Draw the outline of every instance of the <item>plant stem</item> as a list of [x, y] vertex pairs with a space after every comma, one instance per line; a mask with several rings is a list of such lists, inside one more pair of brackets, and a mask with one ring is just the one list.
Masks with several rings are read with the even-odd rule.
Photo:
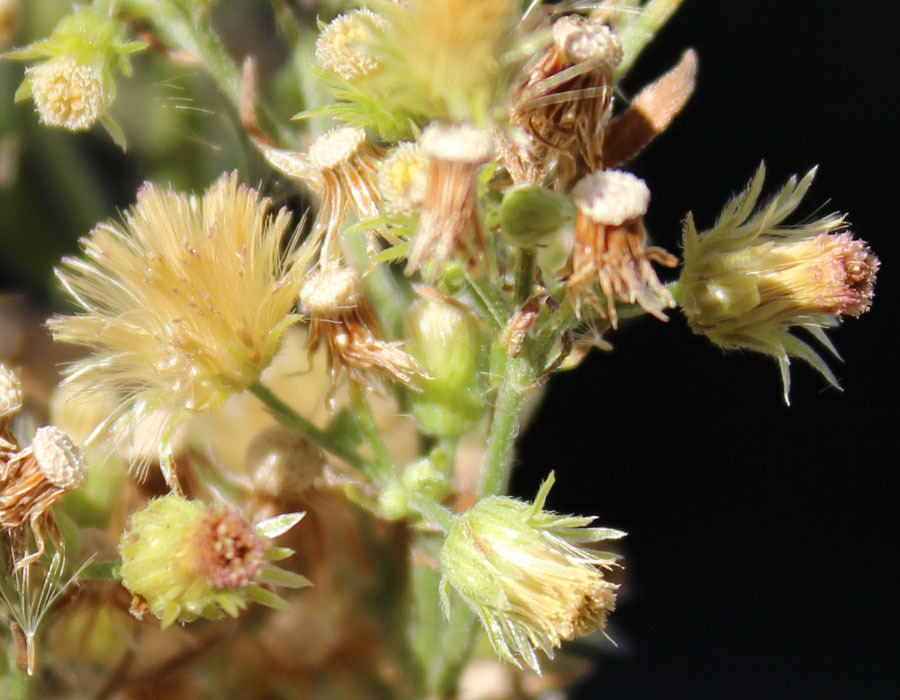
[[411, 490], [408, 496], [408, 502], [410, 507], [422, 516], [438, 525], [445, 533], [452, 527], [455, 516], [451, 511], [438, 503], [428, 496], [424, 494]]
[[257, 397], [266, 407], [273, 417], [284, 426], [297, 431], [306, 438], [323, 449], [344, 460], [353, 466], [367, 473], [371, 471], [371, 464], [358, 454], [353, 448], [343, 444], [340, 440], [320, 429], [298, 414], [289, 406], [280, 399], [265, 385], [258, 381], [250, 385], [249, 391]]
[[680, 6], [684, 0], [650, 0], [643, 7], [635, 19], [626, 26], [619, 36], [623, 50], [623, 59], [614, 72], [614, 80], [619, 80], [628, 72], [645, 47], [652, 41], [656, 34], [666, 23]]
[[515, 302], [517, 307], [524, 305], [532, 296], [534, 287], [535, 251], [533, 248], [520, 248], [517, 253], [516, 260], [515, 283]]
[[478, 492], [480, 498], [505, 492], [511, 472], [514, 453], [514, 442], [519, 430], [519, 416], [526, 397], [525, 390], [537, 377], [525, 352], [522, 356], [516, 358], [506, 357], [504, 371], [498, 394], [487, 442], [485, 455]]
[[477, 278], [470, 276], [466, 271], [466, 278], [470, 287], [478, 299], [488, 312], [489, 316], [489, 321], [492, 321], [496, 329], [502, 329], [508, 320], [510, 313], [507, 303], [499, 289], [498, 289], [483, 278]]
[[383, 485], [390, 483], [395, 479], [395, 472], [391, 458], [378, 430], [372, 410], [364, 389], [353, 381], [350, 385], [350, 395], [354, 413], [364, 440], [372, 452], [374, 460], [374, 468], [366, 471], [376, 484]]

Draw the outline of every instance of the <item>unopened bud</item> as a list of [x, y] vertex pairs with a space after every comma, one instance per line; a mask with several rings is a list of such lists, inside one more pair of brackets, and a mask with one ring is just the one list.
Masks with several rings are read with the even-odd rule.
[[486, 408], [482, 378], [485, 341], [477, 321], [467, 310], [449, 301], [428, 298], [420, 300], [410, 311], [407, 320], [410, 342], [407, 349], [419, 362], [432, 379], [422, 383], [420, 392], [410, 396], [412, 413], [420, 428], [427, 433], [444, 437], [457, 436], [470, 429], [480, 420]]
[[575, 207], [569, 199], [538, 185], [527, 183], [510, 187], [504, 195], [500, 208], [500, 217], [501, 231], [508, 242], [519, 247], [529, 247], [540, 242], [558, 230], [564, 225], [574, 220], [576, 211]]

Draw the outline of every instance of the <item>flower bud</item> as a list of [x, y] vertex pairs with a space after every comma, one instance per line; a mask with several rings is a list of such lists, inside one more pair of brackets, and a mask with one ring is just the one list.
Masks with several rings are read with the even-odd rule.
[[[249, 599], [274, 607], [279, 605], [280, 598], [259, 587], [258, 583], [278, 578], [281, 585], [297, 587], [310, 584], [304, 577], [279, 570], [267, 570], [263, 537], [272, 534], [261, 525], [252, 528], [235, 509], [227, 506], [211, 507], [175, 494], [170, 494], [153, 500], [142, 510], [133, 514], [129, 529], [123, 533], [119, 546], [122, 559], [121, 574], [122, 584], [133, 594], [132, 613], [141, 618], [146, 608], [160, 619], [164, 629], [177, 620], [185, 622], [201, 617], [216, 619], [224, 612], [235, 618]], [[296, 515], [289, 527], [300, 519]]]
[[614, 608], [617, 585], [605, 580], [603, 570], [616, 566], [615, 555], [591, 551], [577, 545], [582, 543], [621, 538], [626, 534], [618, 530], [585, 527], [595, 518], [558, 515], [541, 509], [554, 479], [552, 473], [542, 485], [534, 504], [499, 496], [485, 498], [455, 520], [441, 552], [442, 571], [441, 598], [445, 615], [449, 609], [448, 587], [452, 586], [480, 619], [496, 654], [519, 667], [519, 658], [536, 672], [540, 672], [536, 649], [542, 649], [550, 658], [562, 642], [581, 637], [605, 626], [607, 613]]
[[500, 208], [500, 218], [501, 230], [506, 240], [511, 244], [522, 247], [528, 247], [541, 242], [575, 217], [575, 207], [567, 198], [538, 185], [526, 183], [510, 187], [504, 195]]
[[407, 320], [409, 343], [408, 350], [419, 362], [432, 379], [421, 384], [421, 391], [410, 396], [412, 413], [419, 427], [426, 433], [443, 437], [457, 436], [473, 427], [481, 418], [486, 408], [482, 378], [486, 344], [477, 320], [465, 309], [449, 301], [426, 298], [416, 303], [410, 311]]

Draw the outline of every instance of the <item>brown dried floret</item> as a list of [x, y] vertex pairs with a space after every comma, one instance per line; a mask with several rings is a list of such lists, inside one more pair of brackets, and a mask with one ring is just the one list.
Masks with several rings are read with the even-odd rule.
[[52, 517], [49, 510], [66, 492], [80, 486], [84, 479], [86, 470], [81, 454], [68, 435], [54, 426], [46, 426], [37, 430], [30, 446], [18, 452], [7, 461], [0, 461], [0, 527], [4, 530], [19, 528], [26, 524], [30, 525], [35, 537], [37, 551], [22, 558], [17, 564], [17, 568], [27, 566], [41, 557], [45, 550], [43, 532], [47, 519]]
[[[672, 295], [660, 282], [650, 263], [655, 262], [671, 268], [677, 265], [677, 258], [659, 247], [646, 247], [646, 231], [642, 222], [649, 203], [650, 193], [644, 182], [630, 173], [619, 171], [600, 171], [584, 178], [573, 188], [573, 197], [578, 210], [575, 223], [575, 242], [565, 285], [577, 313], [583, 296], [602, 317], [608, 317], [613, 328], [617, 327], [618, 317], [615, 300], [629, 304], [638, 303], [644, 310], [662, 320], [667, 319], [662, 309], [676, 306]], [[605, 299], [604, 305], [593, 289], [598, 283]]]
[[529, 70], [515, 93], [510, 111], [510, 121], [524, 132], [524, 142], [518, 145], [519, 163], [510, 169], [514, 181], [541, 182], [555, 165], [557, 172], [558, 188], [563, 189], [582, 172], [592, 172], [602, 167], [604, 128], [609, 118], [613, 94], [612, 86], [614, 70], [622, 59], [622, 47], [613, 31], [601, 22], [578, 15], [566, 15], [552, 25], [552, 42]]
[[478, 168], [489, 161], [493, 153], [493, 141], [489, 132], [469, 125], [431, 125], [423, 133], [418, 143], [429, 162], [426, 191], [418, 228], [409, 251], [406, 274], [411, 275], [429, 261], [435, 265], [429, 273], [434, 276], [443, 264], [458, 253], [462, 255], [467, 269], [476, 274], [484, 271], [486, 246], [481, 221], [477, 209], [477, 186], [476, 177]]
[[352, 380], [366, 386], [370, 386], [369, 375], [378, 374], [415, 390], [426, 374], [414, 358], [399, 348], [401, 343], [384, 341], [379, 338], [377, 320], [364, 296], [360, 278], [354, 271], [344, 266], [330, 266], [312, 271], [300, 292], [301, 309], [310, 317], [308, 348], [311, 355], [322, 345], [327, 349], [329, 370], [334, 385], [345, 371]]

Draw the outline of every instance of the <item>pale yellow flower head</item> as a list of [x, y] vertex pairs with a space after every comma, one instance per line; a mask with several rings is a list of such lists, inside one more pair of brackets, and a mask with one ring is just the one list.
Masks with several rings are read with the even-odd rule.
[[225, 174], [201, 196], [183, 194], [145, 184], [138, 193], [137, 203], [125, 214], [123, 223], [101, 223], [81, 242], [85, 259], [66, 258], [56, 275], [82, 310], [77, 315], [53, 317], [48, 324], [55, 340], [89, 347], [92, 353], [66, 370], [73, 401], [115, 395], [120, 402], [94, 434], [131, 433], [149, 416], [161, 413], [169, 417], [155, 424], [161, 459], [165, 460], [174, 430], [181, 417], [218, 408], [229, 394], [242, 391], [257, 379], [279, 348], [283, 331], [297, 319], [293, 311], [302, 279], [292, 269], [297, 254], [294, 238], [281, 250], [291, 220], [286, 210], [269, 215], [270, 202], [238, 181], [236, 174]]
[[770, 202], [754, 210], [764, 182], [765, 168], [762, 164], [750, 186], [727, 205], [713, 228], [698, 234], [691, 214], [687, 218], [684, 234], [684, 266], [680, 281], [682, 307], [693, 329], [725, 349], [745, 348], [771, 355], [779, 362], [784, 386], [784, 399], [788, 402], [790, 356], [806, 360], [836, 388], [839, 383], [816, 350], [789, 331], [794, 327], [803, 327], [828, 349], [837, 354], [822, 328], [836, 325], [843, 315], [857, 317], [871, 308], [875, 279], [880, 263], [865, 242], [854, 238], [845, 228], [844, 216], [833, 215], [796, 226], [783, 225], [786, 218], [796, 210], [813, 180], [815, 169], [798, 181], [794, 176]]
[[563, 642], [581, 637], [605, 626], [607, 613], [614, 608], [617, 585], [605, 580], [604, 571], [617, 565], [615, 555], [585, 549], [581, 543], [622, 538], [626, 533], [617, 530], [587, 527], [595, 518], [559, 515], [542, 509], [554, 479], [552, 472], [542, 486], [534, 504], [499, 495], [486, 498], [455, 519], [441, 552], [441, 599], [445, 615], [449, 610], [449, 588], [453, 588], [479, 618], [496, 653], [518, 667], [522, 661], [539, 674], [538, 648], [550, 657]]
[[107, 107], [109, 90], [105, 84], [102, 67], [91, 64], [82, 64], [67, 56], [61, 56], [27, 69], [31, 78], [31, 91], [40, 122], [49, 126], [64, 128], [70, 131], [84, 131], [93, 126], [100, 118]]
[[387, 22], [374, 12], [364, 9], [357, 9], [337, 17], [324, 28], [316, 41], [315, 54], [317, 61], [326, 69], [349, 81], [353, 81], [369, 75], [378, 69], [380, 64], [377, 58], [366, 50], [366, 43], [370, 43], [374, 37], [373, 30], [382, 31], [387, 27]]
[[429, 161], [417, 143], [400, 143], [382, 163], [377, 180], [378, 187], [383, 198], [384, 206], [389, 214], [410, 216], [424, 203], [428, 181]]

